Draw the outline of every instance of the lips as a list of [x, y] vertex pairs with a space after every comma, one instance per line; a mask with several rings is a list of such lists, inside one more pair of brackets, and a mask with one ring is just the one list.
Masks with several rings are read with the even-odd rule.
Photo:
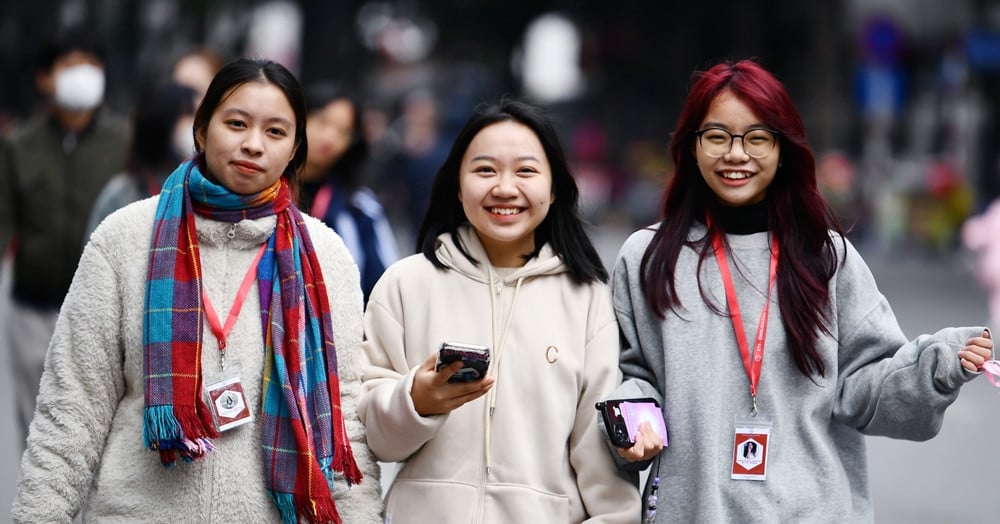
[[750, 178], [755, 175], [753, 173], [746, 171], [722, 171], [718, 174], [723, 178], [729, 180], [742, 180]]
[[521, 208], [511, 207], [491, 207], [486, 209], [488, 209], [490, 213], [503, 216], [512, 216], [518, 214], [522, 211]]
[[240, 173], [248, 175], [256, 174], [264, 170], [262, 167], [255, 163], [247, 161], [233, 161], [232, 164]]

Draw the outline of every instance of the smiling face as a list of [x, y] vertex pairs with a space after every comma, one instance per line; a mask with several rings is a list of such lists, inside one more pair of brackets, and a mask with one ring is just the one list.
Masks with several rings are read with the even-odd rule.
[[[728, 153], [718, 158], [713, 158], [707, 154], [696, 139], [695, 144], [695, 152], [699, 169], [704, 179], [722, 205], [737, 207], [760, 202], [765, 198], [767, 188], [775, 177], [780, 157], [780, 141], [775, 144], [772, 151], [761, 158], [753, 158], [746, 153], [742, 140], [737, 138]], [[766, 128], [750, 108], [728, 91], [724, 91], [712, 102], [699, 129], [715, 127], [724, 129], [735, 135], [742, 135], [753, 129]]]
[[197, 130], [198, 147], [204, 151], [207, 165], [206, 176], [237, 194], [251, 194], [259, 192], [273, 185], [282, 175], [294, 155], [297, 146], [295, 138], [296, 122], [295, 114], [285, 94], [276, 86], [267, 82], [253, 81], [238, 85], [224, 97], [212, 115], [206, 129]]
[[473, 139], [463, 155], [459, 173], [460, 199], [466, 216], [476, 231], [492, 263], [499, 267], [518, 267], [524, 264], [523, 256], [534, 251], [534, 231], [545, 218], [554, 199], [551, 168], [541, 142], [529, 127], [513, 121], [502, 121], [483, 128]]

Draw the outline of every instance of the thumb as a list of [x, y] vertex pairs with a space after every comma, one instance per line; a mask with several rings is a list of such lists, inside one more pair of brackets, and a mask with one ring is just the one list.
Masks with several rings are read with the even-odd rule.
[[984, 338], [991, 339], [991, 336], [990, 331], [987, 327], [985, 330], [984, 328], [983, 336]]

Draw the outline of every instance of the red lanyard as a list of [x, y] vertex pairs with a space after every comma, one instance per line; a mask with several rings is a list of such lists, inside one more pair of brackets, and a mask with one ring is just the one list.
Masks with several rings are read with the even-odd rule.
[[713, 238], [713, 245], [726, 293], [727, 303], [745, 370], [750, 380], [750, 391], [752, 399], [752, 414], [756, 414], [756, 392], [761, 370], [767, 327], [770, 298], [775, 282], [779, 248], [776, 239], [772, 239], [770, 252], [769, 279], [768, 291], [763, 310], [759, 319], [753, 352], [750, 352], [746, 334], [732, 276], [729, 267], [721, 236], [717, 233]]
[[217, 338], [220, 352], [224, 354], [226, 346], [226, 338], [234, 326], [243, 304], [256, 277], [257, 267], [266, 247], [264, 243], [257, 253], [241, 284], [224, 326], [220, 324], [219, 319], [203, 287], [202, 294], [207, 321], [213, 333]]

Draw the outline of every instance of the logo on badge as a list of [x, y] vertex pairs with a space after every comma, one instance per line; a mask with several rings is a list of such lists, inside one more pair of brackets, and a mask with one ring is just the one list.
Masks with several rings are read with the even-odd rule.
[[225, 390], [216, 398], [215, 403], [219, 416], [227, 418], [234, 418], [245, 408], [245, 404], [242, 395], [232, 390]]

